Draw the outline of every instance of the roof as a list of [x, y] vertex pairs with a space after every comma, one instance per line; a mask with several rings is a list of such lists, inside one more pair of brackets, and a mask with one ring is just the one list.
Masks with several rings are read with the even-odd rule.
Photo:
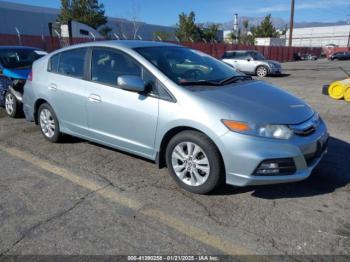
[[117, 46], [129, 48], [148, 47], [152, 47], [171, 46], [180, 46], [178, 45], [166, 42], [147, 41], [135, 40], [110, 40], [110, 41], [90, 42], [89, 44], [93, 46], [93, 45], [100, 44]]
[[62, 51], [67, 50], [83, 47], [92, 47], [96, 46], [105, 47], [117, 47], [129, 49], [137, 48], [142, 47], [159, 47], [166, 46], [181, 47], [181, 45], [178, 45], [166, 42], [147, 41], [135, 40], [111, 40], [107, 41], [100, 41], [88, 42], [69, 46], [56, 50], [54, 53]]

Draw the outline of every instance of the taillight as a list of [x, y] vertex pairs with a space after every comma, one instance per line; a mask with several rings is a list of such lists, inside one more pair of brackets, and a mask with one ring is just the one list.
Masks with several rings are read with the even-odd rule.
[[30, 71], [27, 78], [27, 81], [32, 81], [33, 79], [33, 75], [32, 71]]

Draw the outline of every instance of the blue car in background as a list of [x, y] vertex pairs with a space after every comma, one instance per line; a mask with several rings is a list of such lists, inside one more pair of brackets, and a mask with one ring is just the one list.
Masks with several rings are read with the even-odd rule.
[[33, 62], [43, 56], [47, 54], [46, 52], [41, 50], [37, 48], [21, 46], [0, 46], [0, 106], [5, 107], [7, 114], [12, 117], [19, 117], [22, 113], [22, 97], [24, 84], [30, 73]]

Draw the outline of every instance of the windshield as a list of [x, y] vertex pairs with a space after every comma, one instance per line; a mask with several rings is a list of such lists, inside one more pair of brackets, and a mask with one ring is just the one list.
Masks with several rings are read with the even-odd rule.
[[136, 51], [157, 67], [167, 76], [176, 83], [180, 85], [203, 84], [221, 85], [222, 81], [237, 76], [243, 75], [229, 66], [205, 54], [191, 49], [180, 47], [165, 46], [163, 47], [151, 47], [135, 48]]
[[258, 52], [254, 52], [253, 55], [253, 59], [256, 60], [261, 60], [259, 61], [264, 60], [265, 60], [265, 58], [262, 54]]
[[38, 54], [36, 50], [32, 49], [0, 49], [0, 61], [3, 67], [6, 68], [10, 69], [29, 68], [31, 67], [33, 62], [39, 58], [43, 56], [43, 54]]

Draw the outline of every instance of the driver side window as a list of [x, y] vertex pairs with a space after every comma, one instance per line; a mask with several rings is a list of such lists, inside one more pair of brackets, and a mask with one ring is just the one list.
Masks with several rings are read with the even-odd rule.
[[120, 76], [130, 75], [137, 76], [141, 77], [144, 81], [149, 92], [155, 94], [156, 92], [156, 78], [137, 62], [133, 58], [126, 54], [117, 50], [110, 49], [104, 48], [96, 48], [92, 50], [91, 69], [91, 80], [95, 82], [108, 85], [117, 87], [117, 78]]
[[120, 76], [127, 75], [141, 76], [141, 67], [128, 56], [120, 52], [109, 49], [99, 48], [97, 49], [93, 49], [92, 53], [91, 70], [91, 79], [92, 81], [113, 86], [116, 86], [117, 82], [117, 78]]

